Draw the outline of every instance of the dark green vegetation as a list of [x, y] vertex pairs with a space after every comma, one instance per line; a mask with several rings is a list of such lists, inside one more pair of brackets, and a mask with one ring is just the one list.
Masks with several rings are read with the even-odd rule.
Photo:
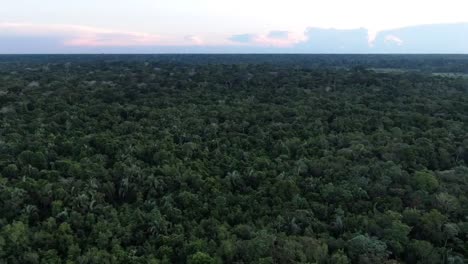
[[[164, 60], [143, 56], [135, 59], [105, 61], [84, 57], [33, 57], [3, 57], [0, 67], [0, 263], [397, 263], [463, 263], [468, 254], [468, 85], [467, 79], [440, 76], [419, 72], [380, 73], [360, 67], [318, 67], [292, 66], [288, 63], [183, 63], [181, 57], [166, 56]], [[446, 65], [463, 68], [467, 60], [448, 55]], [[370, 66], [378, 68], [396, 68], [383, 62], [389, 57], [376, 57]], [[411, 66], [420, 63], [420, 57], [406, 59]], [[330, 61], [339, 61], [339, 56], [331, 57]], [[444, 66], [432, 72], [444, 72]], [[295, 58], [305, 62], [307, 57]]]

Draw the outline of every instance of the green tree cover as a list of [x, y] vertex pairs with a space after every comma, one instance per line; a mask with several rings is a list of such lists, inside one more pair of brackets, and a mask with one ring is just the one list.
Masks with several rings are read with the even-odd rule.
[[129, 63], [155, 61], [166, 63], [175, 63], [179, 65], [233, 64], [267, 64], [271, 65], [306, 68], [345, 68], [363, 65], [369, 68], [391, 69], [396, 69], [429, 72], [440, 73], [468, 73], [468, 55], [464, 54], [456, 54], [452, 55], [446, 54], [441, 55], [435, 54], [394, 54], [390, 55], [372, 54], [265, 54], [181, 54], [125, 55], [121, 54], [73, 55], [0, 55], [0, 70], [4, 65], [11, 70], [12, 67], [27, 68], [32, 70], [37, 66], [41, 66], [47, 63], [63, 65], [68, 62], [84, 64], [102, 64], [103, 62], [112, 63]]
[[60, 63], [45, 60], [41, 63], [5, 62], [0, 67], [0, 263], [341, 263], [464, 263], [468, 253], [468, 82], [460, 78], [449, 78], [418, 73], [377, 73], [361, 67], [349, 69], [314, 69], [278, 64], [191, 64], [151, 61], [80, 62]]

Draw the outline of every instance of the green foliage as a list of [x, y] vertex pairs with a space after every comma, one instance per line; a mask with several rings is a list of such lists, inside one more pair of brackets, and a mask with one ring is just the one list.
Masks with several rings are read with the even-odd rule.
[[392, 221], [391, 225], [384, 229], [384, 239], [390, 248], [393, 253], [399, 254], [403, 254], [405, 249], [405, 245], [407, 245], [409, 240], [409, 234], [411, 230], [411, 227], [405, 224], [398, 220], [396, 221]]
[[[467, 59], [453, 55], [427, 56], [338, 55], [334, 56], [209, 55], [165, 56], [65, 56], [0, 57], [0, 263], [318, 263], [462, 263], [468, 254], [468, 137], [468, 91], [464, 81], [453, 77], [434, 75], [429, 71], [466, 70]], [[417, 69], [413, 71], [384, 72], [369, 70], [367, 67]], [[31, 90], [27, 85], [36, 82], [41, 84]]]
[[438, 181], [434, 174], [430, 172], [422, 171], [417, 171], [413, 176], [411, 181], [414, 188], [418, 190], [422, 190], [426, 191], [431, 192], [435, 191], [439, 185]]
[[408, 251], [410, 255], [408, 258], [413, 263], [440, 263], [441, 261], [441, 257], [434, 248], [432, 244], [430, 242], [418, 240], [413, 240], [409, 245], [409, 249]]
[[349, 259], [348, 258], [342, 250], [340, 250], [332, 254], [330, 259], [330, 263], [337, 264], [347, 264], [349, 263]]
[[348, 252], [352, 259], [359, 260], [359, 263], [375, 263], [384, 261], [387, 257], [389, 253], [387, 250], [387, 245], [383, 242], [374, 237], [370, 237], [366, 235], [357, 235], [348, 241]]
[[14, 178], [18, 176], [18, 171], [19, 171], [16, 165], [14, 164], [10, 164], [5, 167], [4, 167], [2, 171], [2, 175], [9, 178]]
[[20, 166], [23, 167], [31, 166], [36, 168], [38, 169], [42, 169], [46, 167], [46, 160], [43, 154], [39, 152], [34, 153], [34, 152], [27, 150], [20, 153], [17, 158]]
[[191, 256], [190, 256], [188, 261], [186, 262], [189, 264], [213, 264], [215, 263], [214, 259], [207, 254], [202, 252], [198, 252]]

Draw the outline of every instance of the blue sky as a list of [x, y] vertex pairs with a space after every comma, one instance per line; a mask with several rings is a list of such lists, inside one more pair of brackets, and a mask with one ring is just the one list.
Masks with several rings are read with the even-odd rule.
[[[120, 52], [187, 52], [199, 50], [205, 52], [239, 52], [370, 52], [378, 36], [401, 50], [409, 43], [394, 31], [383, 37], [381, 32], [420, 25], [458, 24], [468, 22], [468, 2], [464, 0], [425, 1], [419, 0], [356, 0], [352, 1], [338, 0], [317, 1], [311, 0], [238, 0], [234, 1], [216, 0], [84, 0], [77, 1], [64, 0], [3, 0], [0, 10], [0, 53], [41, 53]], [[362, 39], [363, 31], [368, 40], [367, 47], [354, 48]], [[431, 37], [437, 40], [437, 36], [429, 36], [425, 35], [424, 41], [431, 42]], [[464, 46], [465, 39], [458, 39], [457, 47]], [[333, 41], [333, 49], [326, 51], [329, 41]], [[449, 29], [450, 34], [467, 34]], [[412, 37], [405, 30], [405, 38]]]

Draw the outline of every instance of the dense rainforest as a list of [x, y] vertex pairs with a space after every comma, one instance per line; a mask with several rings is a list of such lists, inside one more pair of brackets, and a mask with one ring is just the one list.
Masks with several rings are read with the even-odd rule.
[[[110, 56], [31, 56], [0, 56], [0, 263], [81, 263], [286, 263], [344, 264], [349, 263], [464, 263], [468, 257], [468, 80], [463, 75], [449, 76], [432, 74], [436, 72], [467, 72], [468, 57], [452, 55], [423, 56], [295, 55], [248, 55]], [[372, 68], [396, 68], [409, 70], [382, 72]]]

